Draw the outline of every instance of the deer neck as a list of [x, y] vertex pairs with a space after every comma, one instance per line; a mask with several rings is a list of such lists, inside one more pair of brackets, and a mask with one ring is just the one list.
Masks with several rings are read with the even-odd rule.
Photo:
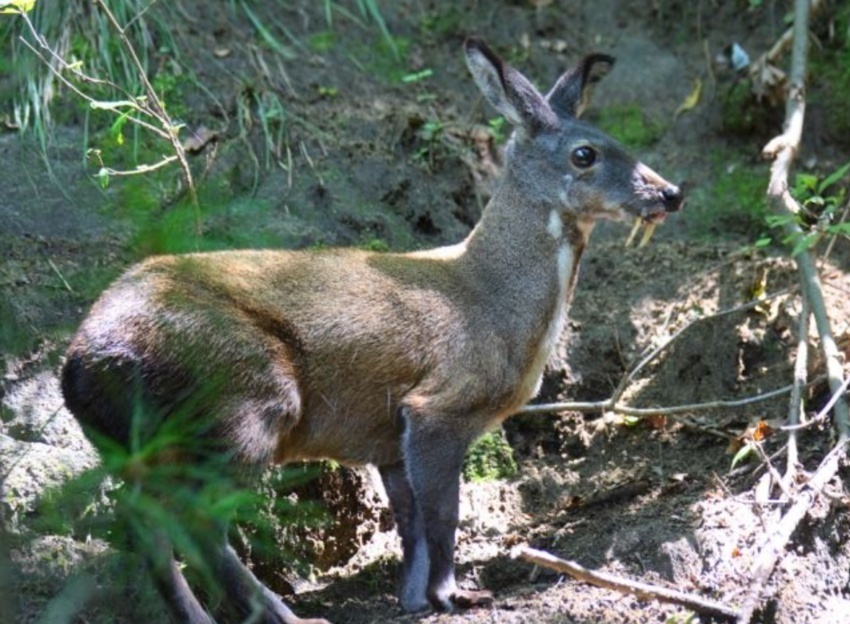
[[465, 272], [473, 278], [482, 305], [500, 339], [522, 373], [518, 401], [525, 402], [536, 394], [545, 365], [555, 346], [563, 328], [576, 280], [580, 259], [592, 228], [592, 222], [565, 217], [559, 207], [518, 197], [515, 191], [503, 188], [490, 202], [481, 220], [465, 242], [465, 249], [461, 261], [465, 266]]
[[541, 318], [556, 300], [569, 301], [575, 283], [579, 262], [592, 228], [592, 222], [564, 214], [560, 207], [541, 201], [525, 198], [515, 190], [502, 188], [492, 199], [480, 221], [464, 243], [462, 259], [465, 271], [473, 276], [489, 293], [486, 299], [503, 300], [512, 295], [523, 298], [505, 302], [514, 307], [526, 307], [530, 315]]

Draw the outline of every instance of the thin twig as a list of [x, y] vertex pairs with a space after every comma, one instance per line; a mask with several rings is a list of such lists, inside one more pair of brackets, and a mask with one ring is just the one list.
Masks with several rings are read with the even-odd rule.
[[849, 439], [841, 436], [837, 444], [823, 460], [803, 491], [799, 495], [796, 501], [766, 539], [750, 571], [750, 588], [738, 614], [738, 624], [748, 624], [758, 604], [765, 586], [787, 544], [797, 527], [811, 507], [816, 496], [829, 481], [836, 475], [841, 462], [846, 456]]
[[736, 616], [737, 610], [721, 602], [677, 590], [627, 579], [603, 572], [590, 570], [573, 561], [562, 559], [547, 552], [522, 546], [512, 550], [512, 556], [568, 574], [580, 580], [596, 586], [636, 596], [641, 599], [648, 600], [653, 599], [662, 602], [678, 604], [695, 612], [730, 619]]
[[806, 428], [822, 421], [826, 420], [829, 412], [837, 402], [845, 393], [850, 385], [850, 375], [842, 381], [841, 386], [831, 395], [830, 399], [817, 415], [806, 422], [794, 425], [787, 425], [780, 428], [787, 431], [792, 431]]
[[107, 167], [102, 167], [102, 171], [106, 173], [110, 176], [126, 176], [149, 173], [172, 163], [179, 158], [175, 155], [170, 156], [163, 156], [159, 162], [151, 164], [143, 164], [137, 165], [133, 170], [118, 170]]
[[[798, 330], [797, 349], [795, 359], [793, 387], [789, 401], [788, 424], [792, 426], [797, 426], [801, 422], [802, 402], [802, 390], [806, 383], [807, 377], [809, 320], [810, 312], [807, 297], [802, 297]], [[788, 484], [794, 481], [798, 463], [798, 454], [796, 429], [790, 429], [788, 435], [788, 450], [784, 483]]]
[[62, 282], [67, 291], [72, 294], [76, 294], [72, 288], [60, 271], [51, 258], [46, 257], [47, 262], [51, 268], [56, 274]]
[[695, 411], [701, 411], [722, 408], [736, 408], [771, 399], [788, 393], [793, 390], [793, 384], [773, 390], [742, 399], [726, 400], [719, 400], [707, 402], [664, 407], [638, 408], [615, 403], [612, 398], [606, 400], [594, 402], [568, 402], [541, 404], [530, 404], [523, 407], [517, 414], [529, 414], [571, 411], [587, 413], [606, 411], [639, 417], [665, 415], [670, 416]]
[[689, 321], [637, 363], [628, 374], [624, 376], [612, 394], [612, 401], [617, 401], [627, 388], [629, 383], [636, 377], [638, 373], [655, 359], [691, 327], [699, 323], [705, 322], [736, 313], [752, 309], [767, 301], [788, 293], [788, 289], [784, 289], [757, 299], [753, 299], [737, 306], [718, 311], [712, 314], [698, 317]]
[[[169, 133], [137, 117], [128, 114], [120, 107], [127, 106], [133, 110], [144, 114], [144, 110], [133, 99], [126, 99], [119, 102], [106, 103], [99, 101], [85, 93], [65, 77], [38, 49], [21, 36], [20, 40], [62, 83], [79, 97], [85, 100], [94, 108], [99, 108], [110, 111], [117, 115], [125, 115], [127, 120], [164, 139], [169, 139]], [[68, 65], [64, 60], [57, 56], [37, 34], [33, 31], [39, 45], [50, 52], [61, 65], [60, 69], [68, 71], [83, 82], [96, 85], [106, 85], [112, 88], [118, 88], [113, 83], [92, 78]], [[30, 27], [34, 28], [25, 15], [24, 17]]]
[[150, 114], [158, 120], [168, 132], [167, 138], [171, 144], [180, 166], [190, 195], [190, 200], [194, 211], [196, 234], [201, 235], [200, 206], [192, 172], [188, 162], [184, 148], [179, 138], [177, 128], [166, 111], [155, 90], [147, 77], [147, 73], [126, 33], [126, 27], [122, 27], [108, 7], [104, 0], [96, 0], [98, 4], [112, 26], [118, 33], [123, 45], [128, 52], [145, 91], [150, 109]]

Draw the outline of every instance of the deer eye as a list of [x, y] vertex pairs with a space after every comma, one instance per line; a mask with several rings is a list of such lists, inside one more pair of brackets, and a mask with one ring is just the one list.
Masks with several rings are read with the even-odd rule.
[[585, 169], [591, 167], [596, 162], [597, 154], [595, 150], [588, 146], [580, 146], [573, 150], [570, 157], [573, 165], [581, 169]]

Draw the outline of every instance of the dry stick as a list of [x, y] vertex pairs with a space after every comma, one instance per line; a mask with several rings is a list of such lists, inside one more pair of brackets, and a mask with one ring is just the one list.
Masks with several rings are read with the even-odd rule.
[[748, 624], [751, 620], [753, 613], [757, 607], [764, 587], [792, 535], [813, 504], [815, 497], [836, 474], [841, 462], [846, 456], [847, 446], [850, 439], [842, 436], [836, 445], [823, 460], [803, 491], [799, 495], [796, 501], [768, 537], [750, 571], [751, 587], [738, 614], [738, 624]]
[[[808, 343], [809, 320], [810, 312], [807, 298], [804, 295], [801, 299], [801, 307], [798, 331], [798, 346], [795, 361], [793, 387], [789, 401], [788, 424], [794, 427], [800, 423], [800, 417], [802, 408], [801, 395], [807, 380]], [[798, 460], [797, 435], [796, 428], [789, 431], [786, 471], [783, 481], [787, 486], [794, 482], [797, 470]]]
[[532, 414], [565, 411], [587, 412], [610, 411], [635, 416], [673, 415], [685, 412], [719, 408], [737, 407], [769, 399], [791, 391], [792, 385], [748, 398], [736, 400], [721, 400], [704, 403], [657, 408], [636, 408], [618, 404], [618, 400], [635, 376], [688, 330], [692, 326], [702, 322], [750, 309], [762, 304], [766, 301], [787, 293], [786, 288], [759, 299], [755, 299], [740, 305], [721, 310], [713, 314], [693, 319], [680, 328], [671, 336], [642, 359], [628, 374], [624, 376], [611, 396], [606, 400], [594, 402], [563, 402], [543, 404], [529, 404], [519, 410], [517, 414]]
[[[831, 333], [818, 277], [808, 248], [795, 256], [803, 287], [804, 295], [810, 304], [821, 339], [822, 349], [827, 362], [827, 370], [830, 387], [833, 393], [835, 421], [839, 432], [839, 442], [824, 459], [804, 490], [767, 539], [750, 571], [751, 585], [738, 615], [738, 624], [749, 624], [759, 603], [766, 584], [793, 533], [810, 508], [818, 491], [837, 473], [840, 461], [845, 455], [850, 432], [850, 419], [843, 396], [845, 384], [836, 346]], [[785, 230], [795, 245], [804, 237], [794, 217], [799, 208], [788, 191], [788, 170], [800, 143], [805, 109], [804, 95], [808, 38], [809, 0], [795, 0], [794, 33], [789, 90], [784, 133], [770, 141], [764, 150], [765, 155], [774, 157], [767, 196], [776, 212], [786, 216]]]
[[701, 411], [722, 408], [735, 408], [767, 400], [793, 391], [793, 385], [789, 385], [743, 399], [727, 400], [718, 400], [700, 403], [671, 406], [666, 407], [638, 408], [615, 403], [612, 399], [593, 402], [568, 402], [526, 405], [517, 413], [526, 414], [546, 413], [561, 411], [590, 412], [607, 411], [638, 417], [644, 417], [662, 415], [672, 416], [693, 411]]
[[[786, 217], [783, 228], [794, 246], [805, 238], [795, 218], [800, 208], [788, 190], [788, 179], [789, 169], [800, 144], [805, 113], [805, 82], [808, 42], [809, 1], [797, 0], [795, 4], [794, 42], [784, 132], [770, 141], [762, 151], [765, 156], [774, 158], [768, 190], [768, 198], [775, 212]], [[820, 283], [812, 257], [808, 249], [804, 248], [795, 257], [804, 294], [809, 302], [821, 340], [821, 346], [826, 363], [829, 386], [835, 394], [843, 382], [843, 369], [839, 356], [839, 351], [832, 334]], [[836, 426], [843, 437], [850, 436], [850, 413], [844, 397], [839, 397], [834, 408]]]
[[736, 609], [720, 602], [681, 591], [627, 579], [603, 572], [590, 570], [573, 561], [565, 560], [543, 551], [521, 546], [512, 550], [512, 556], [570, 575], [580, 580], [596, 586], [634, 595], [643, 600], [654, 599], [662, 602], [678, 604], [695, 612], [733, 620], [737, 614]]
[[[831, 395], [830, 399], [817, 415], [804, 423], [793, 425], [786, 425], [781, 427], [782, 430], [789, 431], [797, 430], [806, 428], [812, 425], [827, 419], [828, 414], [838, 400], [847, 390], [850, 385], [850, 375], [842, 383], [838, 390]], [[812, 380], [809, 384], [810, 385], [817, 380]]]
[[758, 299], [754, 299], [737, 306], [718, 311], [710, 315], [695, 318], [683, 326], [665, 341], [643, 358], [621, 381], [613, 393], [611, 399], [615, 403], [625, 391], [629, 384], [641, 370], [655, 359], [686, 331], [693, 325], [757, 307], [767, 301], [787, 293], [786, 288], [779, 291]]

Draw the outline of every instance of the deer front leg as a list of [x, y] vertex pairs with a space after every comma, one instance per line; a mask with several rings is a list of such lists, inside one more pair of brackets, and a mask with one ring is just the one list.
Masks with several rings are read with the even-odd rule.
[[[459, 590], [456, 584], [454, 566], [455, 535], [458, 523], [459, 483], [464, 456], [470, 440], [461, 432], [443, 422], [412, 414], [403, 408], [405, 427], [403, 446], [406, 475], [423, 523], [429, 568], [426, 594], [431, 603], [439, 609], [451, 611], [455, 605], [465, 607], [489, 603], [492, 599], [490, 592]], [[420, 580], [411, 576], [411, 587]]]
[[403, 560], [400, 600], [402, 608], [408, 614], [427, 610], [431, 607], [427, 597], [427, 591], [429, 572], [429, 562], [424, 524], [420, 510], [415, 500], [403, 463], [378, 467], [393, 513], [397, 530], [402, 542]]

